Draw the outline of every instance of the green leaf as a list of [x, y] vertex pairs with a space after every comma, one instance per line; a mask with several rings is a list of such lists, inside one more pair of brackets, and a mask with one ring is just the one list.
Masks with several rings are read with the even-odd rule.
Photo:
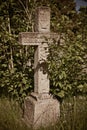
[[62, 98], [65, 96], [64, 91], [62, 89], [58, 94], [59, 97]]

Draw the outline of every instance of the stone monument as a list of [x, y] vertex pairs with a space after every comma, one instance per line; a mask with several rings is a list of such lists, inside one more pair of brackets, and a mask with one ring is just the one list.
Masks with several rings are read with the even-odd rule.
[[47, 68], [46, 63], [48, 52], [48, 45], [46, 39], [46, 38], [51, 39], [55, 38], [56, 39], [58, 38], [58, 34], [54, 33], [50, 33], [50, 8], [46, 7], [40, 7], [36, 9], [35, 27], [35, 32], [21, 32], [19, 35], [19, 40], [20, 44], [25, 45], [31, 46], [35, 46], [36, 48], [34, 56], [34, 91], [30, 96], [25, 99], [24, 106], [24, 119], [28, 126], [31, 126], [35, 128], [42, 126], [47, 126], [53, 123], [54, 125], [58, 119], [60, 115], [60, 105], [58, 101], [52, 97], [49, 93], [49, 87], [50, 87], [48, 74], [47, 73]]

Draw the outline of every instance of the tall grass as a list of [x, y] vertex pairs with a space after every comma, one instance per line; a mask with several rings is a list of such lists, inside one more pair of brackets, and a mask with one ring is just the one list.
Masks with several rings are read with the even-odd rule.
[[60, 128], [60, 129], [57, 130], [87, 130], [87, 99], [86, 95], [85, 97], [80, 96], [78, 97], [69, 98], [65, 100], [64, 100], [62, 104], [61, 105], [61, 116], [59, 124]]
[[[41, 128], [38, 130], [87, 130], [87, 99], [86, 95], [85, 97], [80, 96], [78, 97], [74, 97], [65, 99], [61, 104], [61, 114], [60, 119], [57, 124], [53, 125], [55, 126], [50, 126], [46, 128]], [[10, 101], [6, 98], [1, 98], [0, 101], [0, 130], [33, 130], [29, 128], [24, 123], [22, 117], [22, 111], [19, 106], [18, 103], [12, 100]]]
[[0, 102], [0, 130], [29, 130], [22, 120], [22, 112], [17, 102], [12, 100], [9, 101], [7, 98], [3, 98], [3, 100], [1, 97]]

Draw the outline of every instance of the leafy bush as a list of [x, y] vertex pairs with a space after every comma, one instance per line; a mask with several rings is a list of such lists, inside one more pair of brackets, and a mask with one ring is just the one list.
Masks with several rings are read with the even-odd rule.
[[55, 26], [58, 33], [58, 37], [59, 37], [57, 41], [53, 39], [53, 43], [50, 43], [48, 38], [49, 51], [48, 62], [48, 70], [51, 83], [51, 92], [59, 99], [61, 99], [69, 95], [75, 95], [87, 93], [87, 24], [86, 26], [87, 18], [87, 7], [85, 8], [81, 8], [79, 14], [74, 11], [76, 10], [72, 9], [69, 13], [67, 9], [66, 13], [61, 11], [58, 13], [60, 14], [56, 21], [57, 23]]
[[[32, 77], [33, 75], [32, 65], [30, 66], [27, 65], [27, 63], [29, 60], [29, 58], [32, 62], [33, 58], [32, 57], [33, 55], [32, 51], [35, 49], [31, 49], [28, 47], [23, 47], [18, 44], [18, 33], [22, 31], [31, 30], [31, 26], [28, 25], [30, 25], [32, 20], [31, 21], [26, 18], [27, 13], [22, 6], [23, 6], [21, 2], [20, 4], [21, 1], [8, 0], [6, 1], [1, 0], [0, 3], [0, 41], [0, 96], [2, 95], [9, 96], [15, 98], [20, 101], [21, 100], [23, 100], [26, 95], [30, 92], [33, 85]], [[29, 51], [31, 53], [26, 53]], [[25, 17], [23, 16], [24, 14], [25, 16]]]
[[[51, 80], [51, 91], [55, 96], [59, 98], [63, 98], [68, 95], [75, 95], [78, 93], [86, 93], [87, 86], [86, 81], [87, 83], [87, 55], [86, 57], [87, 51], [87, 47], [86, 49], [87, 43], [87, 8], [81, 8], [79, 15], [75, 10], [75, 2], [72, 0], [70, 1], [54, 0], [40, 0], [42, 1], [34, 0], [31, 1], [27, 0], [17, 0], [19, 1], [11, 0], [1, 0], [0, 3], [0, 95], [4, 95], [12, 97], [22, 101], [25, 97], [26, 96], [32, 91], [34, 86], [33, 75], [33, 60], [34, 48], [30, 48], [25, 46], [20, 46], [18, 42], [18, 36], [19, 32], [34, 31], [34, 18], [35, 8], [39, 6], [49, 6], [51, 9], [51, 30], [55, 32], [57, 32], [60, 37], [57, 44], [56, 45], [55, 40], [51, 46], [49, 46], [50, 55], [48, 59], [50, 80]], [[62, 45], [60, 43], [60, 39], [64, 41]], [[29, 65], [29, 62], [31, 62], [31, 65]]]
[[87, 56], [86, 54], [87, 50], [87, 46], [86, 48], [87, 41], [83, 42], [81, 41], [82, 37], [81, 35], [78, 35], [73, 38], [73, 42], [69, 37], [65, 36], [63, 37], [66, 39], [61, 38], [59, 43], [55, 41], [51, 44], [47, 43], [49, 44], [49, 48], [48, 65], [48, 69], [51, 82], [51, 91], [56, 97], [63, 98], [66, 96], [82, 94], [87, 93]]

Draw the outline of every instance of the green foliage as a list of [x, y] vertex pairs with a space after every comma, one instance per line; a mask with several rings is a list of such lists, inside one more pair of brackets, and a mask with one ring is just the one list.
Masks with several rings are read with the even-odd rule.
[[64, 98], [64, 96], [81, 94], [87, 92], [87, 71], [86, 73], [87, 65], [87, 61], [86, 54], [87, 50], [86, 45], [87, 43], [82, 43], [80, 38], [77, 34], [77, 39], [75, 35], [76, 40], [74, 38], [72, 42], [71, 39], [65, 38], [64, 43], [65, 44], [61, 43], [63, 44], [54, 43], [49, 46], [49, 58], [48, 56], [49, 63], [48, 61], [49, 67], [49, 72], [51, 83], [51, 92], [58, 97], [63, 98]]
[[[87, 16], [86, 9], [83, 9], [83, 12], [81, 12], [78, 14], [74, 12], [74, 18], [70, 18], [70, 16], [65, 15], [61, 15], [61, 18], [62, 20], [56, 28], [57, 29], [58, 27], [58, 33], [59, 37], [58, 41], [55, 41], [53, 38], [53, 42], [51, 45], [48, 41], [49, 48], [48, 65], [48, 69], [51, 82], [51, 92], [58, 98], [62, 99], [66, 96], [82, 94], [87, 93], [87, 31], [86, 20], [85, 20]], [[76, 20], [74, 24], [73, 21], [75, 19], [76, 17]], [[82, 14], [84, 13], [84, 15], [82, 18]], [[61, 30], [59, 30], [60, 29], [61, 27]], [[80, 21], [79, 19], [80, 17]]]
[[[23, 100], [25, 96], [29, 93], [33, 85], [32, 76], [33, 78], [33, 68], [32, 70], [33, 62], [33, 53], [31, 53], [35, 50], [32, 48], [19, 46], [18, 41], [18, 33], [22, 31], [32, 30], [31, 29], [31, 21], [33, 20], [28, 21], [29, 19], [27, 15], [28, 14], [20, 1], [14, 2], [16, 1], [12, 0], [2, 1], [4, 0], [0, 1], [0, 40], [0, 95], [4, 95], [8, 96], [22, 100]], [[31, 65], [28, 65], [29, 60], [31, 60]], [[28, 52], [29, 50], [29, 54]]]
[[78, 93], [86, 93], [87, 91], [87, 55], [86, 57], [87, 49], [87, 24], [86, 26], [87, 20], [87, 8], [81, 8], [79, 14], [75, 11], [75, 3], [73, 0], [69, 1], [57, 0], [40, 0], [42, 1], [34, 0], [17, 0], [19, 1], [11, 0], [1, 0], [0, 3], [0, 95], [4, 95], [8, 96], [9, 95], [10, 97], [17, 98], [17, 100], [21, 100], [33, 90], [34, 83], [33, 78], [33, 55], [34, 49], [33, 47], [31, 48], [27, 46], [20, 46], [18, 42], [18, 36], [19, 32], [28, 31], [34, 31], [34, 26], [35, 8], [39, 6], [49, 6], [51, 9], [51, 30], [55, 32], [57, 32], [60, 37], [56, 44], [55, 42], [49, 46], [50, 57], [49, 55], [48, 62], [48, 66], [49, 74], [51, 82], [51, 92], [56, 96], [59, 98], [63, 98], [67, 95], [75, 95]]

